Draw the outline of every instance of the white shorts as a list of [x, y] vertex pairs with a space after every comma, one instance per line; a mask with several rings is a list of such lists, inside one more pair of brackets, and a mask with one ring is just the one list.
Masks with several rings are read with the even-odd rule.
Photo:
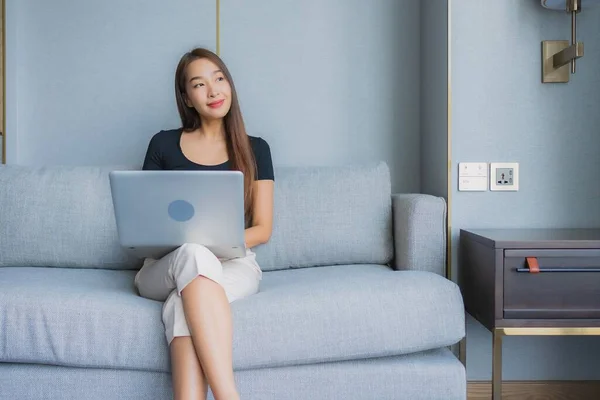
[[194, 279], [200, 275], [208, 278], [220, 284], [223, 288], [230, 303], [234, 301], [259, 292], [259, 282], [262, 278], [262, 272], [256, 261], [255, 254], [248, 248], [245, 257], [225, 260], [218, 259], [212, 252], [202, 245], [187, 243], [158, 260], [145, 259], [142, 267], [135, 277], [135, 285], [140, 295], [146, 298], [164, 302], [162, 313], [166, 336], [169, 346], [174, 337], [183, 336], [191, 336], [185, 317], [181, 295], [182, 290]]

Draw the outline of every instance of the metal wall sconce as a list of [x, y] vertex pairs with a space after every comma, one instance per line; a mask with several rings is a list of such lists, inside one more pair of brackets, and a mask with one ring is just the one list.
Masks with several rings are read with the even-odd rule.
[[576, 42], [577, 26], [577, 14], [582, 11], [582, 6], [588, 7], [594, 3], [600, 3], [600, 0], [541, 0], [542, 6], [548, 9], [570, 13], [571, 17], [571, 41], [565, 40], [551, 40], [542, 42], [542, 83], [560, 83], [569, 82], [570, 74], [574, 74], [576, 70], [576, 60], [584, 56], [584, 47], [583, 42]]

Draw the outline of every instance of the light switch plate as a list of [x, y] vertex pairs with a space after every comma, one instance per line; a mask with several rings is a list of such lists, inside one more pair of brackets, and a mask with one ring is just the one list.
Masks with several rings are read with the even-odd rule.
[[488, 187], [488, 168], [487, 163], [473, 163], [467, 162], [465, 163], [459, 163], [459, 175], [458, 179], [459, 185], [459, 191], [487, 191]]
[[490, 179], [490, 190], [495, 191], [519, 191], [519, 163], [491, 163], [489, 175]]

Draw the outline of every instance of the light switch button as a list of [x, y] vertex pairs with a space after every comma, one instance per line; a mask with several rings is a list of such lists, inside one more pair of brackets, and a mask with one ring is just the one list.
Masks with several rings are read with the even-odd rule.
[[488, 167], [487, 163], [459, 163], [459, 191], [487, 191], [488, 187]]

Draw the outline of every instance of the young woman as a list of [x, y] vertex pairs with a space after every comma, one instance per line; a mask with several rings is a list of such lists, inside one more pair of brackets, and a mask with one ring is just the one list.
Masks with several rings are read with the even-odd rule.
[[244, 188], [246, 224], [245, 239], [247, 251], [245, 257], [221, 261], [201, 244], [186, 243], [159, 260], [147, 259], [135, 279], [135, 284], [141, 296], [164, 302], [162, 316], [170, 349], [174, 399], [206, 399], [209, 384], [216, 400], [234, 400], [240, 398], [234, 381], [232, 361], [232, 327], [230, 302], [257, 293], [262, 274], [251, 248], [268, 241], [272, 232], [274, 175], [269, 145], [261, 138], [247, 135], [232, 78], [223, 61], [214, 53], [205, 49], [195, 49], [183, 55], [176, 69], [175, 90], [177, 104], [183, 128], [158, 132], [151, 138], [142, 169], [176, 170], [238, 170], [244, 172]]

